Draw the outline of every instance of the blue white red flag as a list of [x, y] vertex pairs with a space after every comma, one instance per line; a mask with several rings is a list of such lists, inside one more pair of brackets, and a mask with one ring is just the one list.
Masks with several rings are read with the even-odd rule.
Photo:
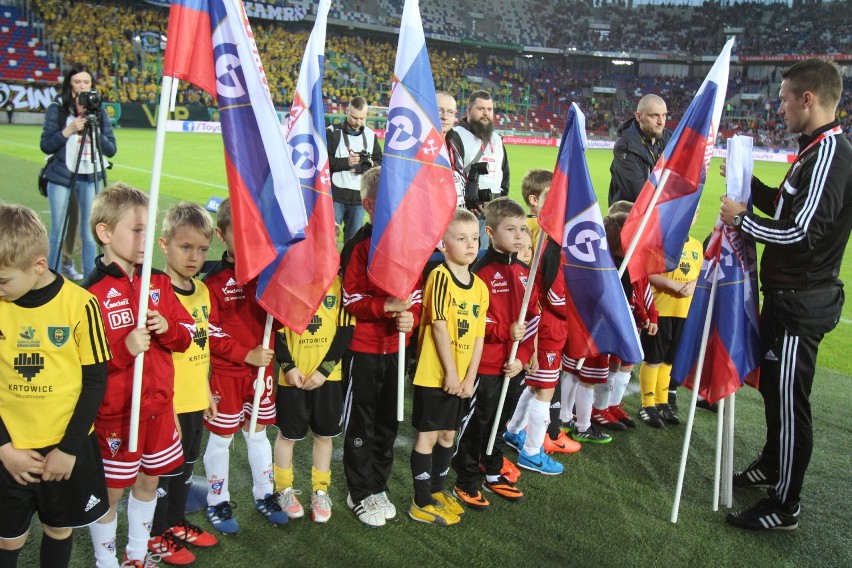
[[568, 342], [572, 357], [588, 357], [603, 353], [614, 354], [627, 364], [642, 361], [643, 354], [634, 320], [609, 249], [600, 210], [592, 184], [585, 154], [587, 145], [584, 114], [574, 102], [569, 111], [551, 186], [538, 217], [540, 227], [551, 238], [562, 245], [562, 258], [567, 294], [568, 327], [571, 332]]
[[[729, 73], [730, 53], [734, 41], [732, 37], [726, 44], [689, 106], [642, 190], [624, 225], [621, 235], [624, 248], [630, 254], [627, 268], [633, 282], [649, 275], [668, 272], [676, 268], [704, 186], [725, 99]], [[629, 247], [638, 233], [638, 241], [631, 255]], [[640, 230], [643, 219], [650, 210], [644, 230]]]
[[434, 84], [417, 0], [406, 0], [400, 24], [400, 33], [388, 116], [384, 153], [375, 210], [367, 274], [375, 284], [394, 297], [407, 298], [416, 286], [426, 262], [447, 229], [456, 207], [456, 193], [447, 150], [439, 121]]
[[[690, 388], [694, 385], [703, 333], [709, 311], [710, 319], [705, 354], [700, 376], [699, 394], [712, 403], [725, 398], [739, 388], [744, 381], [756, 387], [758, 381], [761, 351], [755, 242], [744, 238], [741, 232], [718, 221], [709, 242], [703, 265], [676, 353], [671, 375], [679, 382]], [[729, 141], [727, 177], [728, 197], [740, 202], [751, 203], [750, 182], [752, 177], [750, 140], [739, 152], [735, 151], [739, 136]], [[712, 296], [711, 289], [715, 286], [716, 293]]]
[[289, 245], [304, 237], [307, 218], [298, 180], [270, 94], [258, 51], [242, 2], [238, 0], [174, 0], [171, 5], [163, 74], [191, 82], [217, 98], [221, 121], [233, 225], [237, 280], [243, 283], [255, 277]]
[[290, 113], [286, 137], [289, 152], [298, 175], [308, 220], [304, 239], [285, 249], [259, 276], [257, 293], [259, 303], [278, 320], [297, 333], [303, 333], [322, 302], [339, 268], [339, 257], [331, 192], [327, 144], [325, 132], [322, 87], [327, 16], [332, 0], [321, 0], [317, 11], [316, 20], [305, 51]]

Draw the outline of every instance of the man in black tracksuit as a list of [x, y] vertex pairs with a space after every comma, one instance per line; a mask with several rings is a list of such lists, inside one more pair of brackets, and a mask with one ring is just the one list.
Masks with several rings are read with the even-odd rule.
[[754, 205], [771, 217], [761, 217], [745, 210], [743, 205], [723, 197], [721, 219], [764, 244], [760, 274], [764, 299], [761, 322], [764, 357], [761, 367], [760, 390], [764, 400], [767, 429], [766, 445], [756, 461], [733, 478], [735, 486], [768, 488], [769, 497], [746, 510], [728, 514], [727, 521], [738, 527], [758, 530], [773, 529], [795, 529], [798, 525], [800, 493], [812, 450], [812, 426], [809, 400], [819, 343], [825, 334], [837, 325], [844, 299], [843, 284], [837, 276], [852, 227], [852, 149], [834, 116], [843, 87], [838, 66], [831, 60], [811, 59], [799, 62], [783, 73], [778, 114], [786, 120], [788, 131], [799, 134], [799, 153], [779, 188], [772, 188], [753, 178], [751, 187]]
[[671, 132], [665, 129], [667, 110], [665, 102], [657, 95], [649, 94], [640, 99], [634, 116], [620, 125], [617, 130], [619, 135], [613, 150], [614, 154], [610, 169], [611, 173], [611, 182], [607, 201], [610, 206], [616, 201], [625, 200], [634, 203], [671, 136]]

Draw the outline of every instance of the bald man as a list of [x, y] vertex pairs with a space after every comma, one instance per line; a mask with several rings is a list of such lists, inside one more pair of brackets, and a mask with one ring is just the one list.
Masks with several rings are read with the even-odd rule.
[[621, 124], [618, 129], [619, 136], [614, 147], [614, 157], [610, 168], [611, 174], [611, 181], [608, 200], [610, 206], [617, 201], [623, 200], [635, 202], [644, 184], [671, 136], [671, 132], [665, 129], [667, 110], [665, 101], [657, 95], [649, 94], [641, 98], [633, 117]]

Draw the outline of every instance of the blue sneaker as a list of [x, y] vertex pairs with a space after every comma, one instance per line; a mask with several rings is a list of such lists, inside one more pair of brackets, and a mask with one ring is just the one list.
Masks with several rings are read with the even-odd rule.
[[235, 534], [239, 532], [239, 525], [233, 516], [231, 504], [226, 500], [215, 505], [206, 507], [206, 515], [214, 529], [224, 534]]
[[262, 499], [256, 500], [255, 505], [256, 510], [262, 514], [272, 525], [282, 525], [287, 523], [289, 518], [287, 514], [282, 509], [279, 503], [279, 493], [268, 494]]
[[503, 435], [503, 440], [510, 446], [516, 450], [520, 452], [525, 444], [526, 436], [526, 430], [522, 430], [515, 434], [507, 430]]
[[550, 457], [541, 448], [538, 453], [534, 455], [528, 455], [521, 449], [517, 462], [519, 467], [541, 473], [545, 475], [556, 475], [561, 474], [564, 470], [564, 466]]

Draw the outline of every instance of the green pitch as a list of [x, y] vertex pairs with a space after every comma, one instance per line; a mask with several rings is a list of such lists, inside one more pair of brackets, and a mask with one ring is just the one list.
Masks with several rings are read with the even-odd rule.
[[[529, 498], [517, 506], [495, 499], [491, 512], [467, 512], [460, 526], [442, 529], [415, 523], [404, 517], [412, 492], [408, 462], [414, 434], [407, 421], [401, 425], [390, 489], [401, 518], [380, 530], [367, 530], [346, 509], [340, 445], [337, 440], [331, 491], [335, 512], [328, 526], [318, 526], [305, 519], [274, 529], [253, 510], [244, 441], [238, 435], [232, 453], [232, 494], [242, 532], [210, 550], [197, 550], [197, 566], [222, 567], [337, 566], [368, 567], [423, 566], [659, 566], [844, 566], [852, 564], [850, 460], [852, 419], [846, 410], [852, 406], [852, 364], [844, 354], [850, 344], [852, 312], [847, 307], [842, 324], [823, 341], [812, 399], [815, 422], [815, 451], [803, 493], [803, 512], [799, 530], [792, 533], [751, 534], [727, 527], [722, 512], [711, 512], [715, 415], [698, 410], [678, 525], [669, 522], [684, 428], [674, 426], [658, 432], [640, 424], [637, 430], [616, 434], [612, 445], [586, 448], [576, 455], [556, 458], [566, 465], [566, 474], [551, 478], [525, 472], [519, 483]], [[209, 197], [227, 195], [221, 139], [216, 135], [168, 134], [161, 187], [161, 210], [182, 199], [205, 203]], [[39, 128], [0, 124], [0, 200], [25, 204], [39, 211], [49, 223], [47, 201], [36, 192], [35, 179], [43, 158], [38, 149]], [[119, 152], [109, 179], [149, 188], [154, 134], [152, 130], [117, 130]], [[736, 464], [740, 469], [749, 463], [762, 443], [762, 404], [756, 391], [744, 387], [737, 396]], [[520, 178], [530, 167], [553, 169], [556, 149], [512, 146], [508, 150], [511, 165], [513, 197], [520, 198]], [[724, 185], [714, 161], [693, 235], [702, 240], [714, 224]], [[588, 155], [592, 178], [602, 204], [606, 202], [611, 152], [591, 150]], [[296, 487], [304, 490], [303, 505], [309, 502], [310, 442], [305, 441], [296, 446]], [[88, 530], [76, 531], [72, 567], [93, 566]], [[782, 164], [756, 163], [756, 174], [769, 182], [781, 180], [786, 169]], [[18, 565], [35, 567], [40, 532], [36, 527]], [[759, 490], [735, 493], [735, 507], [747, 506], [762, 496]], [[124, 551], [126, 518], [122, 513], [119, 525], [119, 551]], [[640, 402], [637, 393], [626, 397], [627, 409], [634, 414]], [[192, 514], [189, 520], [209, 529], [202, 514]], [[847, 264], [840, 276], [849, 283], [852, 271]], [[221, 246], [214, 244], [211, 259], [221, 255]], [[686, 407], [688, 393], [681, 390], [680, 405]], [[201, 463], [195, 473], [204, 475]], [[154, 266], [163, 266], [159, 255]]]

